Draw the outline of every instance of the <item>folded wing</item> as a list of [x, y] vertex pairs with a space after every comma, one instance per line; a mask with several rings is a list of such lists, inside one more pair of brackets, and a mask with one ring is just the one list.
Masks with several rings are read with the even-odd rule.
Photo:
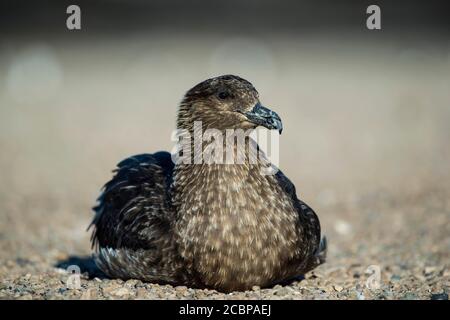
[[91, 239], [93, 247], [97, 248], [96, 261], [99, 267], [107, 274], [114, 277], [127, 278], [131, 277], [148, 279], [149, 281], [176, 282], [180, 276], [182, 266], [176, 247], [173, 235], [173, 226], [175, 218], [175, 213], [171, 202], [170, 187], [174, 165], [168, 152], [159, 152], [154, 154], [141, 154], [126, 159], [119, 163], [115, 172], [115, 176], [106, 184], [95, 208], [95, 216], [91, 224], [94, 228]]

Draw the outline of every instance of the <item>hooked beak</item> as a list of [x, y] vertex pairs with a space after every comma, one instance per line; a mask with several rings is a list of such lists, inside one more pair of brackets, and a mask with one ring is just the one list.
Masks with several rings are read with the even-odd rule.
[[251, 111], [244, 113], [247, 118], [249, 122], [253, 123], [258, 126], [263, 126], [269, 129], [277, 129], [281, 135], [283, 129], [282, 122], [280, 118], [277, 113], [263, 106], [258, 102]]

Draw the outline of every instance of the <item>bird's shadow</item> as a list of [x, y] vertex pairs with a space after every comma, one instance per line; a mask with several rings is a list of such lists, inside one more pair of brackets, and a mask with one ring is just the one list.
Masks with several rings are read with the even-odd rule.
[[92, 256], [69, 256], [69, 258], [58, 261], [55, 265], [56, 268], [64, 269], [72, 272], [78, 268], [81, 274], [87, 274], [89, 279], [98, 278], [103, 279], [107, 277], [97, 266]]
[[[78, 267], [81, 274], [86, 274], [87, 272], [88, 279], [92, 279], [97, 278], [103, 279], [108, 278], [97, 266], [92, 256], [70, 256], [66, 259], [60, 260], [55, 265], [56, 268], [64, 269], [71, 272], [74, 268]], [[286, 280], [284, 280], [267, 287], [267, 288], [271, 288], [276, 285], [288, 286], [293, 284], [295, 282], [299, 282], [305, 279], [304, 275], [300, 275]]]
[[305, 276], [303, 275], [299, 275], [285, 280], [283, 280], [272, 285], [267, 288], [271, 288], [275, 286], [275, 285], [288, 286], [292, 285], [296, 282], [300, 282], [303, 280], [305, 280]]

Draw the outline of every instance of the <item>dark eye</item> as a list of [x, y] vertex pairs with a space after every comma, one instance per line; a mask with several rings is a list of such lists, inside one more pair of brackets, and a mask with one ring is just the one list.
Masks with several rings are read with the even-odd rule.
[[218, 98], [222, 100], [224, 100], [230, 97], [230, 96], [229, 92], [225, 91], [222, 91], [218, 93]]

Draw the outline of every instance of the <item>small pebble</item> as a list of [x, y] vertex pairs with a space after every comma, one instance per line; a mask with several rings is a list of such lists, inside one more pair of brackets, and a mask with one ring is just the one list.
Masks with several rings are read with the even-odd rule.
[[110, 292], [112, 293], [110, 294], [120, 297], [126, 296], [130, 294], [130, 292], [127, 288], [123, 287], [121, 288], [116, 289]]
[[448, 294], [446, 293], [439, 293], [437, 294], [432, 294], [431, 296], [431, 300], [448, 300]]
[[428, 275], [434, 273], [436, 271], [436, 267], [426, 267], [424, 270], [425, 275]]
[[342, 286], [338, 285], [334, 285], [333, 287], [335, 291], [340, 292], [344, 289]]
[[142, 288], [138, 288], [136, 292], [136, 297], [139, 299], [143, 299], [147, 297], [148, 295], [148, 291], [146, 289]]

